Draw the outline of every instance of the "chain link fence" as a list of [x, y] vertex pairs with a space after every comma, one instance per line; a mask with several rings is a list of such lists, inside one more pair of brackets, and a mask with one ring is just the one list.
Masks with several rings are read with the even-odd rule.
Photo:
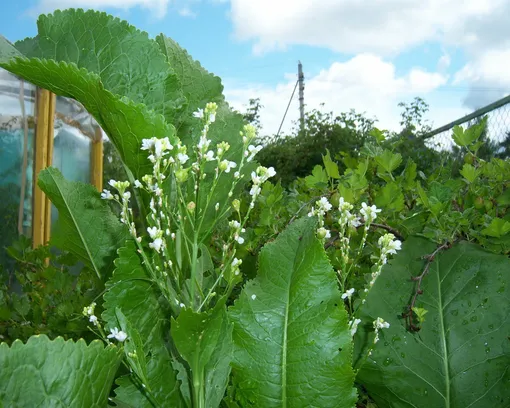
[[485, 139], [489, 155], [504, 158], [510, 158], [510, 96], [508, 96], [479, 109], [472, 113], [434, 130], [423, 136], [425, 140], [425, 144], [429, 147], [439, 151], [453, 152], [455, 144], [452, 137], [454, 126], [459, 125], [465, 129], [479, 122], [485, 116], [487, 116], [487, 123], [485, 131], [483, 135]]

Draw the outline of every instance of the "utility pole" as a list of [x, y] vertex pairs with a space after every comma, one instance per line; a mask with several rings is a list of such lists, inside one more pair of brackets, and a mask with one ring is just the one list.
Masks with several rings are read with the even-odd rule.
[[298, 61], [298, 72], [299, 94], [299, 98], [300, 120], [300, 130], [303, 131], [304, 129], [304, 73], [303, 75], [302, 65], [300, 61]]

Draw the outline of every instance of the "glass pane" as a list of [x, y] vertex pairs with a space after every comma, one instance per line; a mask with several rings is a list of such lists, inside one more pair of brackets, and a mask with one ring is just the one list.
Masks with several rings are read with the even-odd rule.
[[[79, 181], [86, 183], [90, 183], [91, 179], [91, 156], [92, 142], [96, 133], [97, 124], [91, 115], [85, 110], [83, 106], [73, 99], [57, 96], [54, 129], [53, 166], [59, 169], [66, 180]], [[58, 218], [58, 212], [54, 206], [52, 206], [52, 226]]]
[[0, 209], [0, 264], [8, 269], [10, 265], [4, 248], [11, 245], [14, 240], [21, 234], [31, 236], [32, 230], [32, 206], [33, 184], [34, 146], [35, 125], [34, 120], [36, 87], [29, 83], [20, 80], [6, 71], [0, 68]]

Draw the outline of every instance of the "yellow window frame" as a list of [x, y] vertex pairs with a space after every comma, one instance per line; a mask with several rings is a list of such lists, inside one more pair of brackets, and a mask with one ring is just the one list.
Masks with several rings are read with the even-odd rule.
[[[33, 213], [32, 238], [34, 248], [49, 242], [51, 235], [51, 203], [49, 199], [39, 187], [36, 182], [39, 172], [45, 168], [52, 165], [53, 152], [54, 126], [56, 107], [56, 95], [45, 89], [37, 88], [36, 95], [35, 120], [35, 149], [34, 172]], [[91, 157], [91, 173], [90, 175], [91, 183], [101, 192], [103, 184], [103, 145], [102, 130], [97, 128], [94, 140], [92, 140]]]

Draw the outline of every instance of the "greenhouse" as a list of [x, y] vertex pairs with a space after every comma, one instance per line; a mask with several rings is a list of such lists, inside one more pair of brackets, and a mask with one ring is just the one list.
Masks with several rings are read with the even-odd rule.
[[[102, 187], [102, 130], [83, 106], [74, 100], [54, 94], [21, 79], [0, 68], [0, 193], [1, 197], [0, 210], [2, 229], [0, 236], [0, 247], [9, 246], [15, 238], [21, 234], [32, 237], [34, 247], [49, 240], [52, 226], [59, 214], [34, 182], [39, 171], [48, 166], [53, 166], [59, 169], [67, 179], [94, 184], [100, 191]], [[2, 265], [4, 262], [4, 252], [2, 251]]]

